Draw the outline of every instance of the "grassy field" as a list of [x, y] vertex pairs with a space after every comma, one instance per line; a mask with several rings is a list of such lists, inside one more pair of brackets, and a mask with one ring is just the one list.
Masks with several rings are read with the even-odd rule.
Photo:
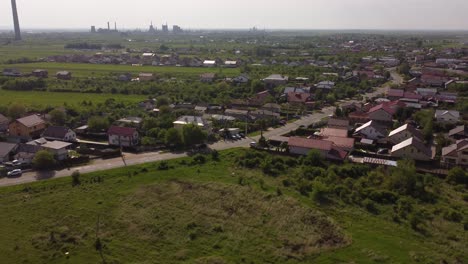
[[0, 222], [0, 263], [98, 263], [101, 259], [99, 252], [95, 250], [96, 236], [102, 241], [104, 259], [109, 263], [345, 263], [438, 263], [439, 257], [450, 253], [442, 251], [439, 237], [425, 237], [410, 229], [357, 208], [317, 206], [312, 200], [286, 188], [278, 195], [277, 187], [282, 178], [266, 177], [259, 171], [233, 167], [232, 159], [240, 150], [222, 151], [219, 162], [209, 159], [204, 165], [191, 164], [191, 158], [168, 161], [169, 170], [158, 170], [158, 163], [148, 164], [90, 174], [81, 176], [81, 185], [72, 187], [70, 178], [66, 178], [0, 189]]
[[223, 74], [227, 76], [235, 76], [240, 74], [240, 69], [236, 68], [206, 68], [186, 67], [164, 66], [142, 66], [120, 65], [103, 65], [89, 64], [67, 63], [47, 63], [10, 64], [0, 65], [0, 69], [7, 68], [15, 68], [19, 69], [24, 73], [29, 73], [36, 69], [45, 69], [49, 71], [49, 75], [52, 76], [58, 71], [66, 70], [71, 71], [73, 76], [76, 77], [108, 76], [110, 74], [129, 73], [136, 74], [144, 72], [147, 73], [153, 73], [157, 75], [162, 75], [167, 74], [171, 76], [189, 76], [191, 77], [198, 76], [203, 73], [212, 72], [219, 74]]
[[73, 93], [51, 92], [29, 91], [15, 91], [1, 90], [0, 88], [0, 105], [7, 105], [14, 102], [23, 104], [29, 106], [40, 108], [47, 106], [55, 107], [56, 106], [63, 106], [64, 102], [70, 105], [76, 105], [85, 100], [90, 101], [94, 104], [103, 102], [110, 98], [114, 98], [118, 101], [130, 103], [136, 103], [146, 98], [145, 96], [137, 95], [106, 94]]

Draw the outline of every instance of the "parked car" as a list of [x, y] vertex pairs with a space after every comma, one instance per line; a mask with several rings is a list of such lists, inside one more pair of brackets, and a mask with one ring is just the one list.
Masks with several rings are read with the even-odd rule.
[[16, 166], [21, 165], [21, 162], [17, 160], [13, 160], [12, 163], [15, 167]]
[[243, 133], [239, 133], [239, 135], [241, 138], [245, 138], [245, 134]]
[[250, 147], [255, 148], [257, 147], [257, 143], [255, 142], [250, 142], [249, 146], [250, 144]]
[[20, 169], [15, 169], [7, 173], [7, 176], [21, 176], [22, 174], [22, 170]]

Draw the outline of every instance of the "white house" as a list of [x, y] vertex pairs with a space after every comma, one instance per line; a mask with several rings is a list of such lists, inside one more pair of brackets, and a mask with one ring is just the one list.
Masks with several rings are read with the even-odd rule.
[[111, 126], [107, 132], [108, 136], [108, 141], [110, 145], [124, 147], [133, 147], [139, 144], [139, 135], [136, 129], [134, 128], [127, 127]]
[[458, 122], [460, 117], [460, 113], [458, 111], [452, 110], [436, 110], [435, 115], [437, 122], [444, 123], [449, 123], [453, 124]]
[[203, 130], [209, 130], [209, 125], [206, 120], [202, 117], [196, 116], [181, 116], [177, 121], [173, 122], [174, 128], [181, 130], [185, 125], [192, 124], [197, 126]]
[[359, 127], [355, 130], [355, 135], [359, 135], [367, 139], [376, 140], [380, 139], [385, 138], [386, 134], [386, 133], [385, 129], [377, 124], [376, 121], [372, 120]]

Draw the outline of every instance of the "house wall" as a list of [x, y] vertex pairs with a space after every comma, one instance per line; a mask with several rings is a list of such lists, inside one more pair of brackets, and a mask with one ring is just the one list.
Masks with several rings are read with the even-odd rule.
[[431, 160], [431, 157], [429, 157], [424, 154], [417, 149], [413, 146], [409, 146], [407, 147], [391, 153], [391, 156], [396, 157], [403, 158], [407, 158], [422, 161], [427, 161]]
[[453, 124], [458, 122], [458, 119], [457, 119], [451, 115], [445, 115], [443, 116], [439, 116], [436, 118], [437, 122], [445, 123], [449, 123]]
[[39, 136], [42, 131], [46, 129], [46, 124], [44, 123], [39, 124], [33, 127], [27, 127], [20, 123], [16, 121], [12, 123], [11, 123], [9, 127], [9, 132], [11, 136], [31, 137], [38, 136]]
[[108, 136], [108, 141], [110, 145], [126, 147], [132, 147], [137, 145], [138, 143], [138, 133], [134, 132], [136, 133], [132, 136], [128, 137], [127, 136], [111, 135]]

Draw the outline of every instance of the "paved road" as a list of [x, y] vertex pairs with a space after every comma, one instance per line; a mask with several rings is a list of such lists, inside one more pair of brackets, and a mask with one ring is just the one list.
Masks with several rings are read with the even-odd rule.
[[[0, 186], [8, 186], [55, 178], [65, 177], [69, 176], [75, 171], [79, 171], [82, 173], [86, 173], [105, 170], [122, 167], [129, 165], [133, 165], [164, 160], [174, 159], [187, 156], [186, 153], [149, 152], [140, 154], [124, 153], [124, 159], [120, 158], [116, 158], [103, 160], [95, 160], [90, 164], [73, 168], [41, 173], [39, 172], [30, 172], [24, 173], [21, 177], [13, 178], [4, 178], [0, 179]], [[281, 127], [274, 129], [270, 129], [263, 134], [266, 138], [283, 135], [302, 126], [307, 126], [319, 122], [324, 118], [334, 113], [336, 107], [327, 107], [318, 112], [305, 116], [300, 119]], [[222, 150], [241, 147], [249, 147], [249, 143], [253, 140], [258, 141], [260, 135], [252, 138], [248, 138], [236, 141], [220, 141], [211, 145], [210, 148], [218, 150]], [[389, 87], [385, 86], [379, 88], [374, 92], [364, 95], [370, 97], [384, 93]], [[392, 69], [393, 83], [402, 83], [402, 78]]]

